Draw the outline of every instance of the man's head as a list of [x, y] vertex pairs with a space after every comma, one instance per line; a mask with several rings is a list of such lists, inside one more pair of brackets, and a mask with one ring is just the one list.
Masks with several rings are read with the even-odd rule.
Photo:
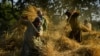
[[85, 24], [88, 23], [88, 20], [85, 19], [84, 22]]
[[67, 11], [66, 10], [65, 15], [67, 15], [69, 19], [70, 16], [75, 18], [79, 16], [80, 14], [78, 11], [74, 10], [72, 11]]
[[71, 12], [70, 11], [66, 11], [65, 14], [66, 15], [67, 15], [68, 19], [71, 15]]
[[38, 16], [43, 16], [43, 15], [42, 11], [38, 10], [37, 13]]

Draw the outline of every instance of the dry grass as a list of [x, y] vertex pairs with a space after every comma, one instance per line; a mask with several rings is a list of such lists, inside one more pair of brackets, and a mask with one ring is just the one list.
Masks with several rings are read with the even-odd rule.
[[26, 9], [26, 10], [23, 11], [22, 16], [27, 16], [28, 18], [31, 22], [34, 21], [34, 20], [37, 16], [37, 8], [34, 6], [29, 5]]
[[[82, 38], [83, 39], [81, 43], [78, 43], [74, 40], [70, 39], [67, 37], [69, 32], [71, 31], [69, 30], [71, 30], [69, 25], [66, 24], [65, 20], [60, 22], [58, 25], [53, 25], [49, 18], [47, 16], [43, 16], [47, 18], [48, 22], [48, 28], [46, 32], [45, 31], [43, 36], [41, 36], [41, 39], [43, 39], [38, 41], [36, 40], [37, 39], [33, 40], [38, 42], [35, 43], [39, 49], [36, 49], [40, 52], [40, 56], [100, 56], [99, 52], [100, 52], [100, 41], [99, 37], [100, 39], [100, 34], [99, 32], [83, 33]], [[23, 35], [25, 31], [26, 27], [24, 26], [20, 23], [20, 24], [9, 32], [6, 32], [2, 37], [0, 40], [0, 56], [18, 56], [20, 55], [20, 51], [22, 47], [23, 37]], [[35, 18], [36, 17], [36, 13], [35, 15], [37, 9], [36, 8], [36, 7], [29, 6], [27, 10], [25, 12], [24, 10], [24, 15], [28, 16], [30, 19], [28, 20], [32, 20], [30, 21], [34, 20], [33, 18], [33, 14]], [[64, 26], [67, 25], [67, 27]]]
[[[86, 38], [82, 43], [78, 43], [74, 40], [70, 39], [64, 35], [64, 32], [62, 36], [61, 28], [59, 28], [54, 31], [53, 32], [53, 28], [51, 28], [46, 32], [45, 33], [42, 37], [41, 36], [43, 42], [41, 47], [39, 46], [37, 47], [41, 48], [38, 50], [41, 52], [41, 56], [100, 56], [99, 51], [100, 53], [99, 39], [96, 39], [95, 35], [94, 37], [92, 36], [91, 35]], [[4, 48], [3, 47], [0, 53], [0, 55], [4, 56], [8, 55], [9, 56], [14, 56], [16, 53], [16, 56], [19, 56], [21, 47], [21, 44], [23, 40], [23, 36], [21, 36], [22, 35], [17, 33], [21, 31], [17, 30], [16, 30], [13, 36], [13, 38], [10, 38], [8, 37], [12, 34], [8, 33], [7, 32], [6, 36], [9, 36], [4, 39], [7, 41], [7, 42], [4, 47], [6, 47], [6, 49]], [[12, 50], [14, 48], [11, 48], [14, 44], [15, 47], [13, 47], [16, 49]], [[85, 37], [84, 35], [83, 39]], [[40, 40], [39, 44], [41, 42]], [[19, 35], [20, 37], [18, 38]], [[12, 40], [13, 40], [12, 42], [11, 40]], [[11, 42], [10, 44], [10, 40]], [[9, 45], [13, 45], [11, 46]], [[93, 38], [90, 38], [91, 37]]]

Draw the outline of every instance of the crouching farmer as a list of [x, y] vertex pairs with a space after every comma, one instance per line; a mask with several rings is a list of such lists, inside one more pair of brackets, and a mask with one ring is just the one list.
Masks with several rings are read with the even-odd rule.
[[84, 24], [82, 26], [82, 31], [85, 32], [91, 32], [92, 30], [92, 25], [89, 21], [85, 19], [84, 22]]

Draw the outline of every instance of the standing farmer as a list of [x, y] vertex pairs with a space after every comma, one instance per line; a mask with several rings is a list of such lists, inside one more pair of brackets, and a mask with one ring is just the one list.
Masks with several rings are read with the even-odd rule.
[[69, 35], [69, 38], [74, 39], [78, 42], [81, 42], [81, 31], [80, 26], [78, 21], [78, 17], [80, 13], [76, 11], [71, 12], [67, 11], [65, 14], [67, 17], [68, 15], [68, 20], [66, 21], [68, 21], [70, 25], [72, 30]]
[[[35, 56], [39, 56], [39, 49], [35, 48], [37, 47], [36, 44], [35, 42], [34, 44], [34, 39], [39, 38], [40, 37], [40, 33], [44, 31], [43, 30], [47, 29], [46, 28], [46, 23], [44, 22], [46, 22], [44, 18], [42, 16], [41, 11], [38, 10], [37, 12], [37, 16], [33, 22], [32, 22], [28, 20], [28, 16], [21, 17], [23, 18], [23, 22], [26, 26], [27, 28], [24, 34], [24, 39], [22, 48], [21, 52], [21, 56], [32, 56], [32, 54]], [[44, 28], [43, 29], [43, 27], [44, 27]]]
[[42, 35], [43, 33], [43, 31], [45, 31], [47, 27], [47, 23], [45, 17], [44, 19], [42, 11], [38, 10], [37, 13], [38, 16], [37, 16], [33, 22], [32, 22], [34, 26], [35, 26], [38, 31], [39, 32], [36, 32], [35, 36], [38, 37]]

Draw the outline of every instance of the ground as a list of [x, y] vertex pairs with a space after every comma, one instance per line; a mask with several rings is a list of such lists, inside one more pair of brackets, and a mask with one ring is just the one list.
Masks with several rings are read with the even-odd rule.
[[[41, 56], [100, 56], [99, 51], [100, 53], [100, 32], [95, 31], [87, 32], [82, 32], [82, 42], [80, 43], [76, 42], [75, 40], [71, 39], [68, 38], [68, 35], [70, 31], [71, 30], [69, 25], [67, 23], [67, 27], [64, 26], [66, 25], [65, 21], [61, 21], [58, 25], [55, 25], [51, 23], [48, 27], [49, 27], [46, 32], [45, 31], [43, 36], [41, 36], [41, 39], [43, 40], [40, 40], [34, 39], [36, 47], [38, 47], [38, 49], [36, 49], [40, 52], [38, 54]], [[20, 27], [17, 27], [8, 32], [4, 32], [6, 33], [2, 35], [0, 41], [0, 56], [20, 56], [23, 39], [23, 35], [25, 31], [25, 26], [21, 25], [18, 26]], [[32, 55], [34, 55], [33, 53]]]

